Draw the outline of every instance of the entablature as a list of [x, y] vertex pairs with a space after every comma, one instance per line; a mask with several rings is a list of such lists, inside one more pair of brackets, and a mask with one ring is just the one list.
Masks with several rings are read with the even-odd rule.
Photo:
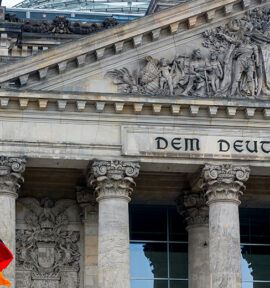
[[255, 119], [259, 120], [266, 119], [270, 119], [270, 101], [259, 99], [235, 98], [228, 99], [222, 98], [208, 98], [184, 96], [159, 96], [145, 95], [125, 94], [103, 93], [86, 93], [43, 91], [22, 91], [10, 89], [2, 89], [0, 92], [0, 104], [2, 109], [11, 109], [32, 110], [46, 111], [75, 112], [110, 113], [110, 114], [119, 113], [127, 115], [134, 115], [139, 114], [143, 115], [168, 116], [183, 116], [187, 117], [192, 116], [198, 116], [206, 118], [210, 118], [215, 117], [220, 118]]

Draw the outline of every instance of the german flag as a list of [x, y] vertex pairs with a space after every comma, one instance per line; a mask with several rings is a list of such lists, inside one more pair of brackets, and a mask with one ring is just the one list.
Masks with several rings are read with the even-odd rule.
[[11, 282], [4, 278], [3, 274], [1, 272], [3, 270], [8, 266], [13, 259], [13, 256], [9, 249], [5, 246], [3, 242], [0, 240], [0, 285], [6, 286], [9, 287], [11, 286]]

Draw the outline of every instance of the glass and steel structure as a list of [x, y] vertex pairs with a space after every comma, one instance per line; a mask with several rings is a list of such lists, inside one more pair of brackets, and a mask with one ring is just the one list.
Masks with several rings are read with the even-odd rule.
[[[171, 206], [164, 206], [130, 205], [130, 226], [131, 288], [188, 288], [188, 236], [183, 223], [183, 219], [177, 212], [175, 207]], [[241, 241], [242, 265], [242, 274], [243, 288], [270, 288], [270, 209], [240, 209]]]
[[137, 14], [143, 16], [147, 10], [148, 6], [149, 6], [150, 0], [131, 0], [133, 1], [125, 0], [25, 0], [14, 6], [14, 7], [19, 8], [46, 9], [69, 10], [77, 11], [100, 12], [118, 13], [133, 14]]

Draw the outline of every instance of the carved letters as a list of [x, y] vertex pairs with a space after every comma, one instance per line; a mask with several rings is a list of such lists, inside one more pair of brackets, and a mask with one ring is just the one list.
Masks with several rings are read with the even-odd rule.
[[249, 11], [241, 18], [231, 20], [228, 24], [206, 31], [202, 35], [203, 41], [202, 48], [198, 48], [187, 54], [181, 51], [177, 56], [170, 60], [165, 58], [155, 59], [150, 56], [146, 57], [144, 67], [138, 72], [131, 72], [126, 68], [110, 71], [105, 75], [113, 79], [121, 92], [132, 93], [162, 95], [186, 95], [202, 97], [248, 97], [253, 98], [258, 97], [267, 99], [270, 95], [270, 41], [270, 10], [268, 6], [266, 7]]
[[27, 225], [27, 229], [19, 229], [16, 233], [16, 255], [17, 277], [17, 288], [79, 288], [79, 272], [80, 268], [79, 263], [80, 258], [79, 243], [80, 235], [78, 231], [71, 231], [66, 228], [69, 220], [65, 211], [77, 202], [70, 200], [60, 200], [55, 202], [48, 198], [41, 199], [40, 201], [34, 198], [21, 198], [18, 201], [29, 210], [25, 216], [25, 221]]

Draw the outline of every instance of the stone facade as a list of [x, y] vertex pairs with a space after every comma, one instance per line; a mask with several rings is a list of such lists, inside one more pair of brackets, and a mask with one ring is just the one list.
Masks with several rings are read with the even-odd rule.
[[[270, 207], [268, 184], [270, 173], [270, 140], [269, 136], [270, 112], [268, 76], [269, 64], [269, 3], [257, 0], [244, 1], [232, 0], [195, 0], [134, 21], [78, 39], [0, 67], [0, 104], [1, 108], [0, 143], [1, 150], [0, 167], [0, 206], [3, 216], [0, 220], [0, 236], [17, 258], [6, 272], [6, 277], [12, 281], [12, 288], [52, 287], [57, 288], [130, 288], [129, 221], [129, 204], [167, 204], [177, 207], [188, 232], [189, 265], [189, 288], [241, 287], [239, 216], [238, 206], [242, 203], [247, 207]], [[13, 42], [2, 32], [3, 49]], [[64, 31], [66, 22], [58, 19], [57, 29]], [[145, 248], [148, 259], [153, 260], [148, 252]]]

